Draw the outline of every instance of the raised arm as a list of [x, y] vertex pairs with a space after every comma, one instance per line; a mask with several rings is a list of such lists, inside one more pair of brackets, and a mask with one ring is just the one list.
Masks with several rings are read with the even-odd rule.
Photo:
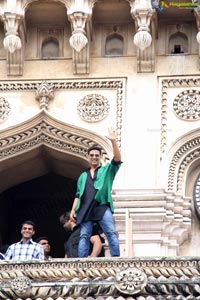
[[121, 161], [121, 154], [117, 141], [117, 137], [116, 132], [114, 128], [110, 127], [109, 129], [108, 127], [108, 136], [106, 136], [111, 142], [112, 143], [113, 153], [114, 159], [116, 162]]

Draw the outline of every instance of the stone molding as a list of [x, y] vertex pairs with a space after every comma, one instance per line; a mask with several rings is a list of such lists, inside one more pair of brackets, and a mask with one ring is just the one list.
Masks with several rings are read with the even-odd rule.
[[68, 299], [68, 297], [75, 299], [79, 298], [86, 299], [90, 296], [90, 299], [105, 299], [112, 297], [116, 299], [129, 297], [129, 299], [199, 299], [200, 295], [199, 284], [200, 284], [199, 275], [199, 258], [195, 257], [154, 257], [150, 258], [146, 257], [136, 257], [132, 258], [107, 258], [85, 259], [52, 259], [48, 261], [0, 261], [0, 295], [1, 299], [13, 300], [22, 299]]
[[[115, 207], [115, 218], [119, 234], [123, 234], [123, 227], [124, 229], [126, 238], [125, 243], [126, 252], [124, 256], [139, 255], [143, 251], [144, 244], [147, 249], [149, 244], [154, 245], [157, 252], [156, 244], [157, 246], [159, 243], [160, 250], [158, 255], [179, 255], [179, 248], [188, 238], [191, 232], [191, 198], [173, 194], [174, 193], [166, 193], [163, 189], [129, 190], [125, 190], [115, 189], [113, 192], [113, 196]], [[140, 250], [135, 251], [134, 246], [140, 244]], [[123, 244], [123, 240], [120, 240], [120, 244]]]

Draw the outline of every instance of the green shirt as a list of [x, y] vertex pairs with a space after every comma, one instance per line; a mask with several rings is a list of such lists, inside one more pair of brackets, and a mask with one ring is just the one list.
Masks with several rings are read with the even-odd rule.
[[[94, 200], [98, 202], [99, 202], [100, 205], [105, 204], [109, 204], [110, 207], [112, 212], [114, 212], [114, 208], [113, 201], [111, 193], [113, 182], [116, 174], [120, 167], [122, 163], [121, 161], [116, 163], [113, 159], [108, 165], [102, 166], [98, 169], [96, 178], [94, 184], [94, 186], [97, 191]], [[77, 188], [76, 195], [79, 199], [76, 209], [77, 214], [79, 210], [81, 205], [81, 198], [84, 192], [86, 184], [87, 177], [88, 175], [86, 171], [79, 176], [77, 184]]]

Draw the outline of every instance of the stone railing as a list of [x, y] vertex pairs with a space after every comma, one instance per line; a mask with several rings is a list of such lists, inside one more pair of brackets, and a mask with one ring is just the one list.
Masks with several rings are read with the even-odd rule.
[[172, 300], [175, 299], [200, 299], [200, 272], [199, 267], [200, 259], [196, 257], [158, 257], [110, 258], [67, 259], [54, 259], [47, 261], [0, 261], [0, 299], [27, 299], [25, 300], [57, 299], [61, 300], [66, 299], [125, 299], [123, 298], [142, 300], [157, 299], [161, 300], [168, 299]]

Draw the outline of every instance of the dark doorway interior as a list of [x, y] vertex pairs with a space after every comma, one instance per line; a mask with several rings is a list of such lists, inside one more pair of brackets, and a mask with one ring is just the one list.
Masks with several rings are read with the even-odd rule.
[[5, 244], [6, 243], [10, 244], [19, 241], [21, 237], [20, 231], [22, 222], [26, 220], [32, 220], [36, 225], [36, 232], [34, 239], [40, 236], [48, 236], [52, 249], [51, 255], [55, 258], [64, 258], [64, 250], [63, 245], [69, 235], [64, 230], [59, 222], [59, 216], [64, 212], [70, 209], [75, 195], [76, 185], [76, 181], [53, 173], [50, 173], [46, 175], [21, 184], [11, 188], [0, 195], [1, 211], [0, 216], [2, 216], [0, 224], [1, 228], [1, 243]]

